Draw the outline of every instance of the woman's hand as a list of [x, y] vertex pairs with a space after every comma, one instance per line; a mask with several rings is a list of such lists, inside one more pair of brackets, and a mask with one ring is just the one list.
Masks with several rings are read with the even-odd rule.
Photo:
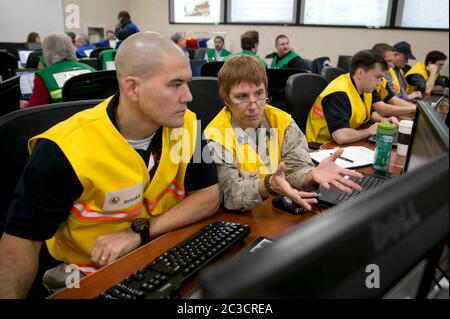
[[331, 184], [339, 189], [344, 192], [349, 193], [354, 189], [361, 192], [361, 187], [344, 176], [351, 176], [357, 178], [362, 178], [363, 175], [355, 171], [343, 168], [335, 164], [336, 159], [340, 157], [343, 153], [343, 149], [338, 149], [331, 155], [320, 162], [318, 166], [311, 171], [311, 177], [313, 182], [319, 184], [324, 188], [329, 189]]
[[285, 163], [281, 162], [275, 173], [269, 178], [269, 183], [273, 191], [286, 196], [309, 211], [312, 209], [311, 204], [317, 204], [317, 193], [313, 192], [307, 192], [299, 191], [291, 186], [286, 179], [285, 174]]

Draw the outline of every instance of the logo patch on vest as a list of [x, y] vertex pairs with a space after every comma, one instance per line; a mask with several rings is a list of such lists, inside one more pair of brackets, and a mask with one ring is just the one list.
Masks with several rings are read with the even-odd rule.
[[103, 211], [113, 211], [125, 209], [132, 207], [141, 202], [142, 198], [143, 186], [143, 182], [124, 189], [112, 192], [105, 193], [105, 198], [103, 206]]

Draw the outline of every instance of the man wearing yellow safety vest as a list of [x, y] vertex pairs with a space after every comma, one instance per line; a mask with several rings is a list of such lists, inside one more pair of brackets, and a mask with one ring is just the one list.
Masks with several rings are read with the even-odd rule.
[[431, 94], [432, 91], [442, 89], [445, 84], [444, 79], [440, 76], [440, 72], [445, 65], [445, 61], [447, 60], [447, 56], [443, 53], [439, 51], [432, 51], [427, 54], [424, 62], [419, 62], [412, 67], [406, 74], [405, 76], [409, 91], [413, 91], [417, 90], [425, 94]]
[[121, 45], [115, 57], [120, 93], [107, 99], [95, 107], [81, 112], [29, 140], [29, 147], [31, 154], [9, 208], [4, 234], [0, 242], [0, 297], [26, 297], [34, 278], [42, 278], [44, 266], [50, 268], [44, 277], [60, 281], [65, 269], [60, 267], [61, 263], [72, 265], [87, 274], [114, 261], [152, 239], [172, 230], [193, 223], [214, 213], [220, 204], [216, 169], [210, 158], [194, 159], [194, 150], [207, 145], [200, 145], [195, 114], [185, 108], [192, 99], [188, 84], [192, 77], [188, 60], [180, 48], [168, 39], [155, 32], [141, 32], [128, 37]]
[[299, 69], [307, 71], [311, 71], [310, 65], [305, 61], [295, 52], [290, 48], [289, 42], [289, 38], [285, 35], [278, 35], [275, 40], [275, 46], [277, 53], [273, 58], [271, 65], [271, 68], [292, 68]]
[[375, 123], [364, 129], [357, 129], [362, 125], [369, 122], [389, 121], [395, 123], [399, 122], [394, 116], [386, 120], [371, 107], [382, 101], [375, 89], [380, 83], [386, 69], [387, 65], [383, 57], [373, 50], [361, 50], [352, 57], [350, 69], [350, 73], [344, 74], [332, 81], [320, 94], [314, 103], [309, 113], [306, 128], [306, 135], [308, 142], [312, 142], [324, 144], [334, 141], [339, 144], [343, 144], [355, 142], [376, 134], [377, 128], [377, 124]]
[[[410, 115], [415, 112], [416, 108], [415, 104], [402, 99], [396, 96], [391, 90], [387, 84], [385, 77], [383, 77], [380, 84], [376, 89], [382, 101], [378, 103], [374, 104], [374, 108], [380, 115], [385, 116], [397, 116]], [[389, 67], [393, 67], [393, 62], [395, 51], [393, 47], [385, 43], [376, 43], [372, 49], [381, 55], [385, 60], [388, 66]]]
[[403, 99], [411, 101], [422, 97], [421, 92], [417, 91], [407, 93], [407, 86], [405, 78], [405, 73], [404, 69], [407, 65], [409, 59], [415, 59], [415, 57], [411, 51], [411, 47], [409, 43], [404, 41], [400, 42], [395, 44], [394, 47], [395, 51], [394, 58], [393, 62], [394, 66], [389, 68], [386, 74], [386, 79], [389, 87], [394, 94], [399, 97]]

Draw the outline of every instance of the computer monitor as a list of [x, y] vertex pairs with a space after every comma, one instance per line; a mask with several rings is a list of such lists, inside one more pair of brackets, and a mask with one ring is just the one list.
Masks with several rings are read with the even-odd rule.
[[444, 153], [448, 153], [449, 147], [449, 128], [445, 125], [441, 115], [437, 112], [427, 103], [419, 100], [417, 103], [416, 117], [414, 122], [410, 144], [408, 151], [404, 169], [406, 171], [413, 170], [439, 155]]
[[[204, 298], [380, 298], [387, 295], [398, 297], [412, 297], [425, 296], [429, 290], [431, 279], [429, 275], [433, 271], [449, 231], [449, 200], [448, 196], [449, 184], [449, 154], [445, 154], [395, 179], [391, 182], [353, 201], [336, 206], [322, 214], [300, 224], [265, 248], [250, 254], [242, 254], [221, 265], [209, 268], [199, 277]], [[392, 294], [392, 289], [398, 289], [397, 284], [411, 276], [419, 282], [415, 284], [414, 291], [405, 295]]]
[[17, 76], [18, 74], [20, 77], [20, 83], [21, 99], [27, 100], [31, 97], [34, 85], [34, 80], [37, 69], [19, 69], [15, 71]]
[[18, 52], [19, 60], [22, 66], [26, 66], [29, 55], [33, 52], [35, 52], [32, 50], [18, 50]]

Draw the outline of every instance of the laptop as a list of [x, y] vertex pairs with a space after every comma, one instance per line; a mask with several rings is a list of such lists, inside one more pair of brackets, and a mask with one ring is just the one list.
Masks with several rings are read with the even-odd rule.
[[20, 75], [20, 83], [21, 99], [25, 100], [29, 100], [32, 94], [34, 85], [34, 80], [35, 74], [37, 71], [37, 69], [17, 69], [19, 70], [15, 70], [16, 74], [16, 75]]
[[18, 54], [20, 63], [24, 68], [26, 66], [29, 55], [33, 52], [35, 52], [32, 50], [18, 50]]
[[[417, 168], [421, 166], [431, 159], [448, 152], [449, 148], [449, 141], [448, 128], [442, 120], [439, 114], [429, 107], [428, 103], [420, 100], [417, 104], [417, 110], [412, 132], [410, 145], [409, 145], [404, 168], [403, 173]], [[322, 187], [319, 188], [319, 203], [331, 206], [350, 200], [354, 199], [366, 192], [371, 191], [392, 179], [399, 176], [395, 174], [385, 174], [375, 172], [371, 175], [365, 174], [362, 179], [356, 179], [352, 177], [350, 179], [362, 186], [363, 190], [361, 192], [355, 191], [351, 193], [344, 193], [332, 185], [328, 190]]]

